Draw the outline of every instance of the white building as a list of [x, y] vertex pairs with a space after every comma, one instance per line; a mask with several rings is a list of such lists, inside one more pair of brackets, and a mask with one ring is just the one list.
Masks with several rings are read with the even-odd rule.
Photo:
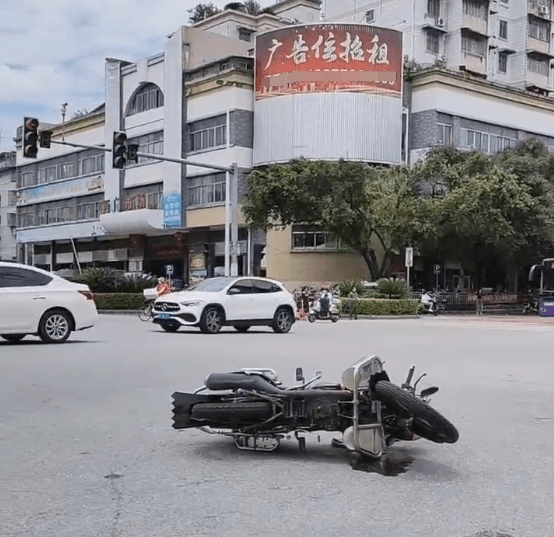
[[324, 0], [325, 21], [336, 22], [365, 22], [369, 24], [401, 30], [404, 34], [406, 57], [426, 68], [440, 62], [448, 69], [466, 71], [492, 81], [521, 89], [527, 89], [546, 95], [554, 90], [554, 82], [551, 68], [554, 55], [552, 40], [552, 24], [554, 13], [552, 0], [329, 0]]
[[16, 215], [15, 201], [16, 175], [16, 163], [15, 152], [4, 152], [0, 154], [0, 260], [11, 260], [16, 258], [16, 243], [15, 239]]

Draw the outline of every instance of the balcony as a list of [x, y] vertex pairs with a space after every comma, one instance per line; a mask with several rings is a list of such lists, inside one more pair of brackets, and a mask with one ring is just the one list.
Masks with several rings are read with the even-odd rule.
[[527, 89], [548, 91], [551, 90], [549, 83], [549, 77], [550, 76], [528, 70], [526, 72], [526, 85]]
[[549, 6], [549, 2], [545, 0], [528, 0], [528, 14], [548, 20], [552, 20], [552, 12]]
[[471, 53], [462, 51], [460, 58], [460, 70], [468, 71], [468, 72], [483, 76], [486, 76], [487, 72], [486, 71], [487, 62], [485, 57], [478, 56]]
[[132, 211], [144, 209], [151, 209], [158, 210], [163, 208], [163, 192], [154, 192], [156, 193], [139, 194], [129, 197], [123, 202], [123, 211]]
[[554, 57], [551, 52], [550, 42], [545, 41], [529, 36], [528, 35], [527, 42], [527, 53], [537, 53], [546, 55], [550, 57]]
[[462, 28], [479, 35], [488, 37], [488, 23], [487, 19], [484, 19], [467, 14], [463, 12], [462, 17], [461, 29]]

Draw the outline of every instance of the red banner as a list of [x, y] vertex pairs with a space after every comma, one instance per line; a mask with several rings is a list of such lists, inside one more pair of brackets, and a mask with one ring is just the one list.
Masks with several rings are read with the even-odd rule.
[[339, 91], [361, 91], [381, 92], [400, 95], [402, 90], [402, 32], [364, 25], [346, 24], [321, 24], [290, 27], [273, 31], [257, 36], [256, 41], [256, 99], [292, 93]]

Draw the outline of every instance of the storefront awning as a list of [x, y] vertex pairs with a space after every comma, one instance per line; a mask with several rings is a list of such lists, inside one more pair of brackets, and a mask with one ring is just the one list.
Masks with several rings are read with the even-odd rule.
[[164, 229], [163, 222], [163, 210], [141, 209], [138, 210], [104, 214], [100, 216], [100, 224], [106, 229], [107, 233], [114, 234], [146, 234], [149, 232]]

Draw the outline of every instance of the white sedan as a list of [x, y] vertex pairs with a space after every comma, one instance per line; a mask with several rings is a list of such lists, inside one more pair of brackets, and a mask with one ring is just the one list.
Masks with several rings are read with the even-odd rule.
[[269, 326], [277, 333], [288, 333], [296, 320], [296, 305], [292, 295], [280, 282], [264, 278], [250, 277], [216, 277], [207, 279], [183, 291], [164, 295], [155, 300], [153, 322], [160, 325], [165, 331], [172, 332], [176, 331], [182, 326], [195, 326], [205, 333], [216, 334], [225, 325], [233, 326], [237, 331], [246, 332], [252, 325]]
[[12, 342], [18, 342], [27, 335], [37, 335], [46, 343], [61, 343], [67, 340], [72, 331], [83, 330], [94, 326], [98, 316], [92, 293], [87, 285], [74, 283], [38, 268], [11, 262], [0, 262], [0, 337]]

